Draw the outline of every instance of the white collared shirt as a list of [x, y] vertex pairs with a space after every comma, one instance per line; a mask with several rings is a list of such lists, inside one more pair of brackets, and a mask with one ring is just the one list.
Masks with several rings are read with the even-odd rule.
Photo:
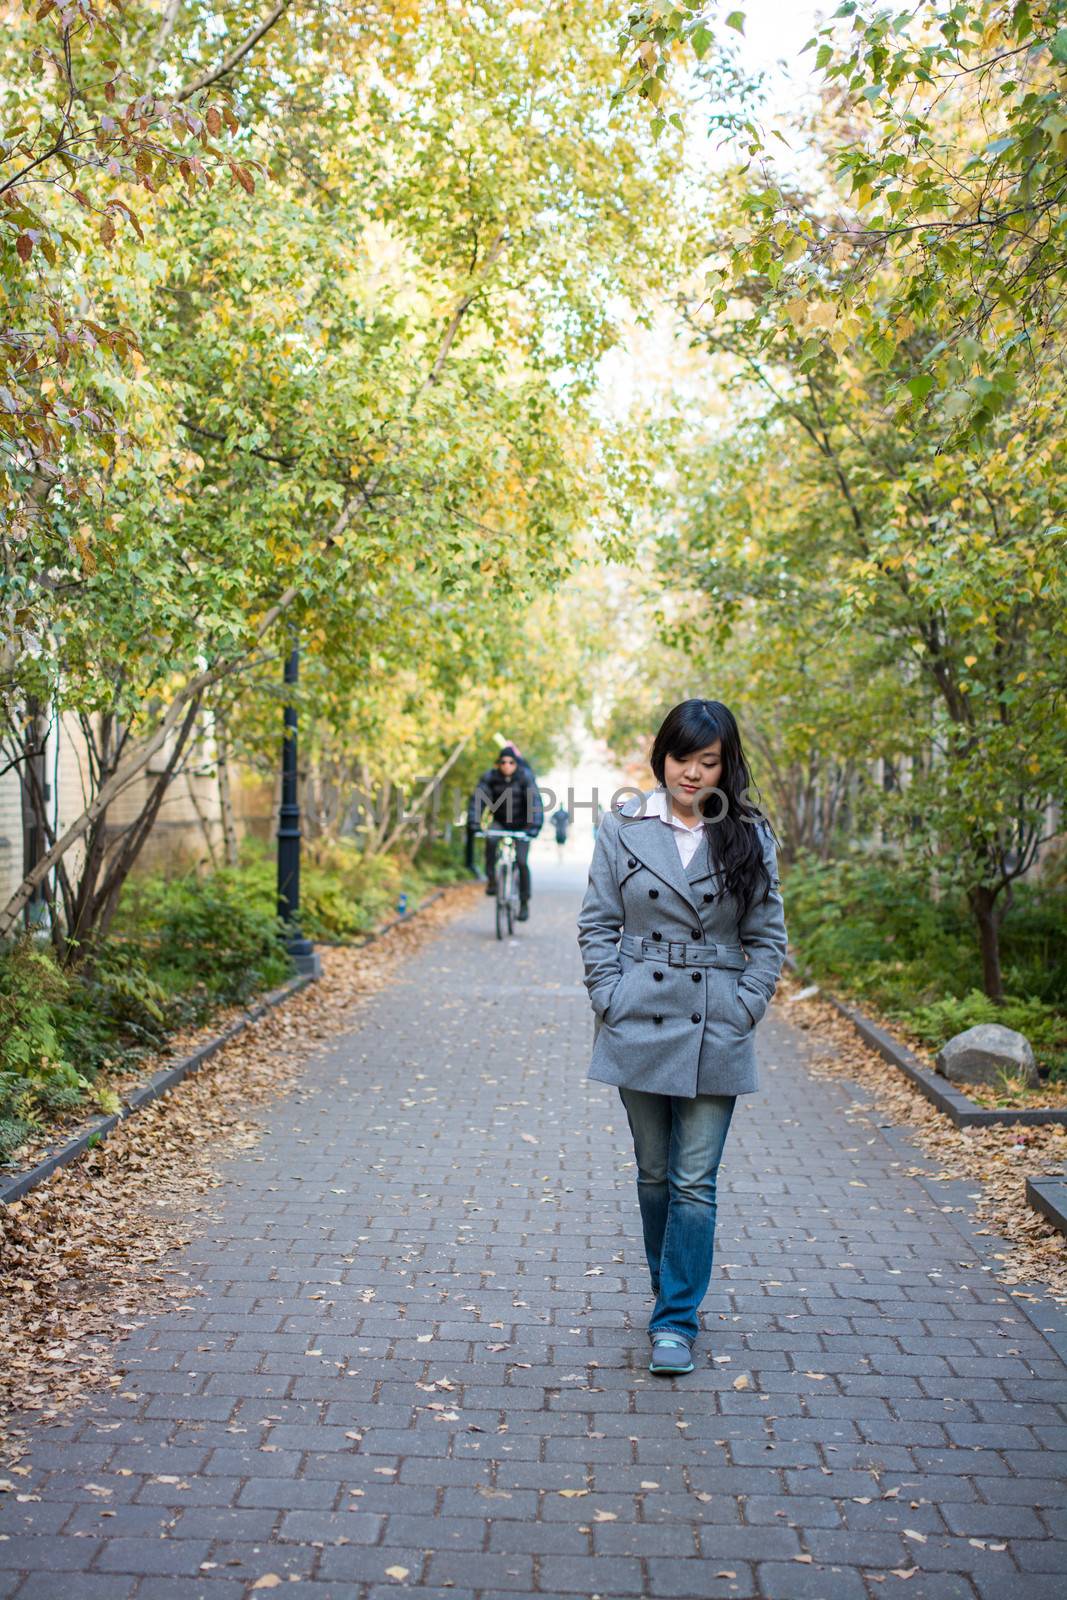
[[670, 798], [664, 786], [660, 786], [645, 797], [645, 815], [657, 816], [673, 830], [683, 869], [687, 868], [700, 845], [704, 819], [700, 816], [693, 826], [688, 825], [675, 815], [670, 805]]

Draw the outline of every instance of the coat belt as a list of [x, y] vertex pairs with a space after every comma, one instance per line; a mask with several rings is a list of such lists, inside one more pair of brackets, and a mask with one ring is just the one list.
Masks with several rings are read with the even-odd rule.
[[673, 967], [706, 967], [710, 966], [741, 970], [748, 964], [741, 944], [707, 943], [696, 943], [681, 941], [656, 940], [623, 933], [619, 948], [634, 959], [658, 961]]

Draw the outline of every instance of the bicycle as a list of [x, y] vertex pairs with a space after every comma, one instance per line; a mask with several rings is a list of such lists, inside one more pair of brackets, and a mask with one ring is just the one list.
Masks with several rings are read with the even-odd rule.
[[509, 936], [513, 935], [515, 921], [519, 903], [519, 885], [517, 859], [515, 844], [517, 833], [510, 829], [477, 829], [479, 836], [498, 840], [495, 865], [496, 907], [496, 937], [503, 940], [506, 931]]

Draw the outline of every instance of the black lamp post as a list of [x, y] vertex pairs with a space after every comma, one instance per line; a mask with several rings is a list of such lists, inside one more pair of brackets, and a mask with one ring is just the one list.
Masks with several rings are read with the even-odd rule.
[[298, 681], [299, 649], [294, 636], [284, 669], [284, 682], [287, 692], [283, 713], [282, 778], [278, 833], [278, 914], [286, 926], [285, 945], [298, 973], [318, 977], [322, 971], [320, 959], [312, 944], [302, 933], [299, 924], [301, 820], [298, 789], [297, 738], [298, 720], [294, 692]]

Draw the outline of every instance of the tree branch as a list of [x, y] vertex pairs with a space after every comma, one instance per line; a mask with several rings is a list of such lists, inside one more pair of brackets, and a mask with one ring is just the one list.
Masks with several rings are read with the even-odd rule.
[[208, 87], [230, 73], [276, 23], [291, 4], [291, 0], [278, 0], [273, 9], [263, 21], [256, 25], [217, 67], [205, 72], [190, 84], [181, 89], [175, 97], [176, 103], [182, 103], [203, 89]]

